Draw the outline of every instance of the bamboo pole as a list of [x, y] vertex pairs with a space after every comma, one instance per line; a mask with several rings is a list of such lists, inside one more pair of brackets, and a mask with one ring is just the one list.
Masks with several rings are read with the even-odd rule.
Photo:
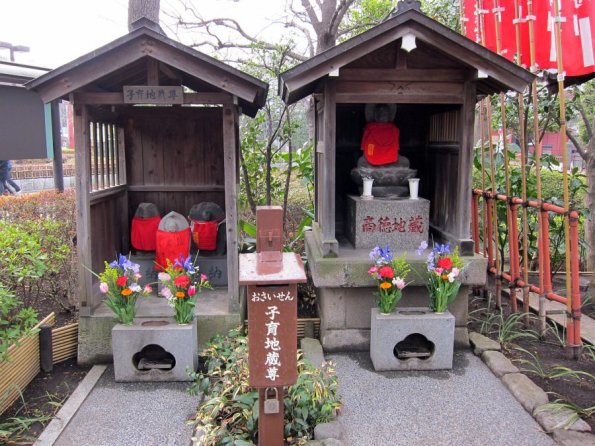
[[554, 0], [554, 13], [556, 49], [557, 66], [558, 74], [557, 78], [558, 82], [558, 94], [560, 109], [560, 137], [562, 149], [563, 184], [564, 206], [565, 211], [564, 222], [566, 272], [567, 317], [567, 347], [573, 349], [573, 356], [578, 360], [580, 339], [575, 339], [572, 303], [571, 275], [570, 242], [569, 207], [568, 163], [566, 128], [566, 107], [565, 103], [563, 57], [562, 51], [561, 30], [562, 25], [560, 13], [560, 5], [558, 0]]
[[[538, 239], [539, 243], [538, 248], [539, 289], [541, 290], [539, 297], [538, 315], [539, 319], [539, 331], [540, 337], [544, 337], [547, 329], [546, 312], [546, 297], [547, 291], [545, 285], [545, 281], [546, 259], [549, 258], [549, 246], [548, 233], [543, 230], [549, 226], [543, 219], [548, 219], [548, 212], [542, 211], [538, 213]], [[538, 99], [537, 92], [537, 80], [533, 79], [531, 88], [533, 115], [534, 151], [536, 174], [536, 182], [537, 200], [540, 206], [542, 205], [541, 160], [542, 152], [542, 147], [539, 135]], [[529, 26], [530, 70], [533, 74], [537, 74], [536, 57], [535, 34], [534, 24], [533, 5], [532, 0], [527, 0], [527, 15], [526, 19]]]

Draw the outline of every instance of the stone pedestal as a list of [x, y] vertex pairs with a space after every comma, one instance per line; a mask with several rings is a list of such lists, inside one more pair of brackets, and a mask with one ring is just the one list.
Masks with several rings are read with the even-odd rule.
[[381, 314], [377, 308], [372, 308], [371, 319], [370, 344], [370, 356], [375, 369], [379, 371], [388, 370], [435, 370], [452, 369], [455, 319], [448, 311], [442, 314], [435, 313], [427, 308], [419, 307], [399, 308], [394, 313], [386, 315]]
[[190, 381], [186, 368], [190, 367], [194, 372], [198, 365], [198, 353], [196, 327], [196, 321], [186, 325], [178, 325], [173, 318], [137, 319], [131, 326], [117, 324], [112, 330], [112, 346], [115, 376], [117, 382], [129, 381], [133, 382], [144, 381]]
[[347, 204], [346, 235], [355, 248], [373, 248], [378, 245], [383, 247], [388, 244], [391, 249], [402, 251], [407, 250], [411, 251], [417, 249], [421, 242], [428, 239], [430, 201], [422, 198], [416, 199], [403, 198], [399, 199], [389, 199], [375, 198], [371, 200], [363, 200], [358, 196], [347, 196]]

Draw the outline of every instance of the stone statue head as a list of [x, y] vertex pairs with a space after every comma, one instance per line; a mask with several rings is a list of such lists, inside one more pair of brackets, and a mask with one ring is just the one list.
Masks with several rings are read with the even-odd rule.
[[366, 121], [371, 122], [377, 122], [384, 123], [391, 122], [394, 120], [396, 113], [396, 104], [367, 104], [365, 108], [365, 113]]

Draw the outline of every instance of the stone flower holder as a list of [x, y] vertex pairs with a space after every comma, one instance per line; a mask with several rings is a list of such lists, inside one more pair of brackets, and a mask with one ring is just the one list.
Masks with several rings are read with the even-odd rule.
[[178, 325], [173, 318], [158, 318], [154, 319], [136, 319], [131, 326], [116, 324], [112, 330], [112, 347], [116, 382], [163, 381], [191, 381], [186, 370], [189, 366], [193, 371], [197, 369], [198, 361], [198, 353], [196, 319], [186, 325]]
[[382, 315], [376, 307], [372, 309], [371, 322], [370, 356], [376, 371], [397, 370], [429, 370], [452, 369], [453, 358], [455, 317], [447, 311], [442, 314], [433, 313], [429, 308], [420, 308], [416, 307], [408, 308], [398, 307], [393, 314]]

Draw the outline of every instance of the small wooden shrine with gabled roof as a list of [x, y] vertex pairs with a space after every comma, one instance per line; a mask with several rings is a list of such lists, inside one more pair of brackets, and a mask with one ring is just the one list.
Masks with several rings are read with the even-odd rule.
[[[30, 82], [27, 87], [38, 92], [45, 103], [60, 98], [71, 100], [74, 110], [76, 153], [77, 243], [80, 266], [80, 333], [79, 362], [102, 362], [111, 357], [110, 336], [113, 317], [102, 304], [94, 277], [89, 270], [103, 271], [104, 261], [113, 260], [118, 252], [130, 252], [130, 223], [139, 202], [155, 203], [163, 216], [173, 210], [187, 217], [192, 204], [212, 201], [225, 210], [227, 250], [223, 263], [227, 270], [227, 285], [203, 295], [197, 307], [200, 344], [214, 333], [201, 331], [218, 326], [223, 330], [240, 323], [239, 309], [237, 213], [239, 139], [238, 119], [240, 112], [253, 117], [266, 101], [268, 85], [259, 80], [165, 36], [157, 24], [143, 18], [135, 23], [136, 29], [124, 36]], [[164, 299], [154, 297], [140, 304], [138, 317], [172, 315]]]
[[[360, 249], [350, 239], [354, 231], [366, 231], [371, 227], [354, 218], [349, 202], [359, 199], [358, 185], [349, 176], [362, 154], [361, 145], [366, 119], [366, 104], [395, 104], [396, 108], [395, 124], [400, 130], [400, 156], [406, 157], [420, 179], [420, 197], [429, 203], [429, 233], [423, 232], [429, 242], [433, 240], [459, 247], [468, 265], [458, 299], [453, 306], [457, 329], [466, 333], [468, 286], [484, 284], [486, 277], [486, 264], [484, 258], [474, 257], [470, 229], [474, 118], [476, 102], [487, 95], [510, 90], [522, 91], [535, 78], [531, 73], [426, 16], [420, 12], [420, 1], [399, 1], [397, 13], [383, 23], [310, 59], [279, 75], [279, 93], [286, 104], [291, 104], [311, 94], [315, 104], [315, 221], [312, 231], [305, 237], [308, 260], [317, 293], [321, 324], [321, 339], [324, 347], [331, 350], [367, 349], [369, 343], [370, 313], [366, 310], [374, 306], [374, 282], [368, 273], [370, 248]], [[391, 246], [396, 251], [407, 251], [407, 258], [419, 274], [410, 274], [414, 286], [408, 287], [401, 305], [427, 306], [427, 294], [423, 288], [424, 257], [416, 255], [414, 249]], [[406, 230], [404, 225], [385, 226], [386, 221], [397, 221], [400, 217], [382, 209], [389, 207], [389, 201], [374, 199], [374, 205], [368, 204], [379, 215], [362, 214], [367, 220], [376, 221], [374, 237], [382, 244], [383, 232]]]

